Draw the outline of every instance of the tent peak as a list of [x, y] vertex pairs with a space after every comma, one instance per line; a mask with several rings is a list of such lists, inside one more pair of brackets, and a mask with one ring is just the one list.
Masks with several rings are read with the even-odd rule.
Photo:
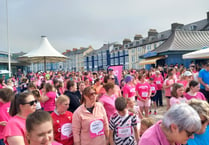
[[48, 36], [42, 35], [41, 38], [46, 38]]

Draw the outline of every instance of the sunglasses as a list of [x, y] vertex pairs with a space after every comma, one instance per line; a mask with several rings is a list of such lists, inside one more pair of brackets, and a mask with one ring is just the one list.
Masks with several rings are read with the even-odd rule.
[[32, 105], [37, 104], [37, 100], [34, 100], [29, 102], [23, 103], [22, 104], [22, 105], [29, 104], [30, 106], [34, 106]]
[[90, 93], [89, 96], [97, 95], [96, 94], [96, 92], [92, 92], [94, 93]]
[[186, 130], [185, 130], [187, 134], [188, 137], [190, 137], [196, 132], [190, 132]]

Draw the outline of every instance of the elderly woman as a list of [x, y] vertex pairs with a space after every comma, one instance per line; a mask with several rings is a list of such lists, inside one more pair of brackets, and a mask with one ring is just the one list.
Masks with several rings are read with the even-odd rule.
[[108, 121], [105, 110], [102, 104], [98, 102], [96, 102], [96, 93], [94, 88], [90, 86], [86, 88], [85, 88], [83, 92], [81, 101], [82, 105], [75, 111], [73, 115], [72, 126], [74, 142], [74, 145], [103, 145], [108, 144], [108, 138], [109, 134], [108, 127]]
[[208, 139], [209, 133], [209, 125], [208, 127], [209, 119], [209, 105], [206, 101], [195, 99], [191, 99], [188, 103], [190, 106], [196, 110], [200, 117], [202, 126], [200, 130], [194, 134], [194, 137], [189, 139], [187, 144], [189, 145], [193, 145], [208, 144], [209, 142], [209, 137]]
[[186, 144], [188, 139], [192, 136], [193, 136], [193, 134], [201, 129], [201, 123], [199, 115], [197, 113], [192, 107], [185, 103], [180, 103], [182, 104], [177, 104], [173, 106], [167, 111], [162, 120], [158, 122], [147, 130], [142, 136], [138, 144], [139, 145], [173, 145]]

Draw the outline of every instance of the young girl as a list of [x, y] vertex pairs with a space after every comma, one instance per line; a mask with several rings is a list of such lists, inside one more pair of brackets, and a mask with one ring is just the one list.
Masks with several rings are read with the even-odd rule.
[[136, 85], [136, 90], [137, 102], [140, 107], [140, 110], [142, 114], [144, 109], [145, 111], [145, 117], [148, 117], [148, 114], [151, 100], [150, 102], [151, 91], [150, 86], [150, 84], [149, 83], [145, 81], [145, 76], [144, 74], [140, 74], [138, 78], [140, 82]]
[[170, 103], [171, 93], [171, 89], [173, 85], [175, 82], [175, 81], [173, 77], [173, 73], [171, 72], [168, 73], [168, 78], [166, 79], [165, 80], [163, 84], [163, 89], [164, 87], [165, 94], [167, 105], [167, 111], [170, 107]]
[[149, 115], [150, 114], [152, 113], [151, 108], [152, 110], [152, 103], [154, 104], [154, 114], [156, 115], [157, 114], [156, 109], [157, 111], [157, 105], [156, 104], [157, 98], [156, 94], [157, 90], [156, 92], [157, 89], [156, 84], [152, 81], [155, 79], [151, 78], [150, 77], [149, 82], [151, 90], [151, 102], [152, 100], [150, 107]]
[[154, 124], [154, 120], [151, 118], [143, 118], [141, 121], [140, 134], [140, 138], [146, 130]]
[[206, 99], [203, 93], [199, 92], [200, 88], [200, 85], [197, 81], [193, 80], [189, 83], [189, 87], [186, 91], [185, 98], [186, 96], [187, 100], [189, 100], [193, 98], [202, 100], [206, 100]]
[[172, 96], [170, 100], [170, 104], [171, 106], [175, 104], [186, 103], [187, 101], [188, 100], [184, 97], [183, 93], [184, 95], [184, 86], [183, 85], [179, 83], [175, 83], [173, 86], [171, 93]]

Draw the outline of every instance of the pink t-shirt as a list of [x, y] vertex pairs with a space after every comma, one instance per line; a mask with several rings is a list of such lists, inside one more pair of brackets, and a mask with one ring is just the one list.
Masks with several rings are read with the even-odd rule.
[[104, 94], [99, 100], [99, 103], [100, 101], [103, 105], [105, 109], [107, 114], [108, 120], [109, 122], [109, 120], [113, 113], [114, 114], [116, 111], [115, 106], [115, 102], [116, 96], [114, 95], [110, 96], [112, 97], [108, 96], [106, 95], [108, 94]]
[[131, 98], [136, 96], [136, 92], [135, 87], [134, 85], [125, 84], [125, 86], [123, 88], [123, 93], [124, 97], [126, 95], [128, 95], [128, 98]]
[[62, 145], [62, 144], [55, 141], [50, 144], [52, 145]]
[[[7, 121], [7, 123], [10, 118], [11, 120], [11, 116], [9, 114], [10, 102], [6, 103], [1, 103], [0, 101], [0, 122], [3, 121]], [[0, 139], [3, 139], [4, 137], [3, 131], [5, 127], [5, 126], [0, 125]]]
[[[160, 126], [160, 125], [162, 122], [161, 120], [159, 121], [155, 124], [146, 130], [140, 139], [139, 143], [137, 144], [140, 145], [170, 145], [169, 141], [167, 140], [166, 136], [163, 132]], [[178, 145], [180, 144], [175, 144]]]
[[170, 104], [171, 106], [175, 104], [186, 103], [187, 101], [188, 100], [184, 97], [180, 97], [176, 98], [177, 97], [171, 97], [170, 102]]
[[[142, 99], [147, 99], [148, 96], [149, 98], [150, 93], [149, 95], [150, 91], [150, 87], [149, 83], [145, 82], [146, 83], [141, 84], [143, 83], [138, 83], [136, 86], [136, 90]], [[140, 101], [140, 98], [136, 98], [139, 99]]]
[[177, 80], [177, 83], [179, 83], [183, 85], [185, 89], [187, 86], [188, 82], [185, 80]]
[[156, 84], [152, 83], [153, 84], [150, 84], [151, 93], [154, 94], [156, 93], [157, 89], [157, 88]]
[[55, 104], [56, 92], [50, 92], [46, 93], [46, 95], [49, 99], [44, 103], [44, 111], [54, 111], [55, 107]]
[[194, 96], [192, 96], [187, 93], [185, 93], [185, 99], [186, 97], [188, 101], [189, 100], [193, 98], [195, 99], [206, 100], [206, 99], [203, 93], [199, 92], [196, 92], [198, 93]]
[[27, 120], [18, 116], [15, 116], [11, 118], [8, 122], [4, 130], [4, 141], [6, 145], [8, 145], [7, 141], [7, 137], [16, 136], [23, 136], [25, 144], [25, 145], [29, 145], [28, 144], [26, 137], [26, 132], [25, 121]]
[[[164, 81], [164, 85], [167, 86], [175, 83], [173, 79], [167, 79]], [[169, 88], [165, 88], [165, 96], [171, 96], [171, 87], [167, 87]]]
[[157, 90], [161, 90], [162, 88], [164, 79], [163, 78], [161, 74], [159, 77], [155, 77], [154, 80], [155, 85], [156, 83], [157, 89]]

